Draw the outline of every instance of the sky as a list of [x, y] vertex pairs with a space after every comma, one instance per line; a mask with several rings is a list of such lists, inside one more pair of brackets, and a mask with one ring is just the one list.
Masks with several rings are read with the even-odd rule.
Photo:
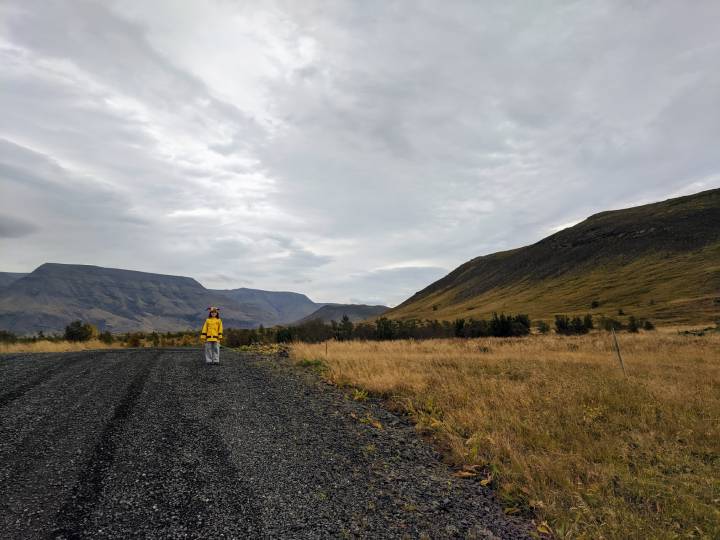
[[45, 262], [88, 264], [189, 276], [212, 288], [248, 287], [303, 292], [314, 300], [395, 305], [473, 257], [533, 243], [594, 213], [720, 187], [720, 1], [639, 1], [363, 1], [102, 0], [0, 0], [0, 271], [25, 272]]

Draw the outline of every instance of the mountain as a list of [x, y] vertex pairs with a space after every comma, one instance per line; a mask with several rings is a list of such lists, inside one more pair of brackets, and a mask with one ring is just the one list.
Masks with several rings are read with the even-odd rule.
[[1, 288], [6, 286], [29, 274], [26, 273], [0, 272], [0, 288]]
[[230, 290], [214, 290], [219, 293], [242, 305], [246, 308], [256, 309], [268, 314], [261, 323], [267, 326], [291, 323], [312, 313], [326, 304], [316, 303], [303, 294], [292, 292], [269, 291], [245, 288], [239, 288]]
[[669, 323], [709, 323], [720, 318], [720, 188], [692, 195], [621, 210], [602, 212], [529, 246], [472, 259], [386, 313], [389, 318], [451, 319], [489, 316], [492, 312], [527, 313], [534, 319], [550, 319], [557, 313], [589, 313], [617, 317], [619, 312]]
[[242, 328], [253, 327], [277, 316], [257, 305], [244, 305], [222, 293], [206, 289], [193, 278], [82, 265], [47, 263], [12, 283], [11, 287], [0, 288], [0, 328], [22, 334], [34, 333], [41, 330], [47, 333], [61, 331], [72, 320], [81, 319], [113, 332], [145, 330], [168, 331], [200, 327], [205, 316], [205, 308], [210, 305], [222, 306], [222, 317], [226, 326]]
[[340, 321], [346, 314], [352, 322], [357, 322], [380, 315], [390, 309], [386, 306], [378, 305], [348, 304], [327, 304], [298, 321], [294, 324], [300, 324], [314, 320], [321, 320], [326, 323], [333, 320]]

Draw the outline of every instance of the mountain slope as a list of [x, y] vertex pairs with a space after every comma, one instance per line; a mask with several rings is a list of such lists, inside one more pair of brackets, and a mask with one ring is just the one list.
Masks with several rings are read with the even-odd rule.
[[29, 274], [25, 273], [1, 272], [0, 273], [0, 288], [7, 286], [21, 278]]
[[219, 293], [248, 308], [262, 311], [268, 315], [263, 321], [264, 325], [286, 324], [295, 321], [312, 313], [325, 304], [312, 302], [306, 295], [293, 292], [269, 291], [245, 288], [227, 290], [215, 290]]
[[327, 304], [309, 315], [297, 321], [296, 324], [300, 324], [314, 320], [320, 320], [327, 323], [333, 320], [340, 322], [345, 314], [352, 322], [356, 322], [381, 315], [389, 309], [387, 306], [377, 305], [349, 304]]
[[[392, 318], [431, 318], [482, 317], [497, 311], [529, 313], [533, 318], [551, 318], [554, 313], [588, 312], [615, 316], [620, 309], [629, 314], [677, 323], [711, 322], [720, 316], [720, 188], [693, 195], [627, 209], [599, 213], [572, 227], [561, 231], [530, 246], [475, 258], [419, 292], [386, 314]], [[593, 301], [600, 303], [596, 309], [590, 309]]]
[[213, 304], [222, 306], [222, 317], [227, 326], [252, 327], [273, 316], [254, 306], [246, 307], [217, 292], [206, 289], [192, 278], [83, 265], [47, 263], [0, 291], [0, 328], [23, 334], [40, 331], [49, 332], [60, 331], [73, 319], [82, 319], [114, 332], [149, 330], [165, 331], [199, 327], [204, 319], [206, 306]]

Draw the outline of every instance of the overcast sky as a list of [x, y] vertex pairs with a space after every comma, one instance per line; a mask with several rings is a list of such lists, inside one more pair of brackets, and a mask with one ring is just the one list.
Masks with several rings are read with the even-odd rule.
[[396, 304], [471, 257], [532, 243], [595, 212], [720, 187], [720, 1], [521, 2], [437, 1], [160, 1], [0, 0], [0, 271], [30, 271], [43, 262], [79, 263], [192, 276], [210, 288], [252, 287], [303, 292], [315, 300]]

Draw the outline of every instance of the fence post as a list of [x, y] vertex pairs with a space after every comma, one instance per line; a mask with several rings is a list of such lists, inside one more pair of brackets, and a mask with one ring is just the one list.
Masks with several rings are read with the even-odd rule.
[[614, 345], [615, 350], [621, 366], [624, 376], [627, 377], [627, 375], [624, 364], [619, 345], [614, 328], [612, 325], [611, 329]]

